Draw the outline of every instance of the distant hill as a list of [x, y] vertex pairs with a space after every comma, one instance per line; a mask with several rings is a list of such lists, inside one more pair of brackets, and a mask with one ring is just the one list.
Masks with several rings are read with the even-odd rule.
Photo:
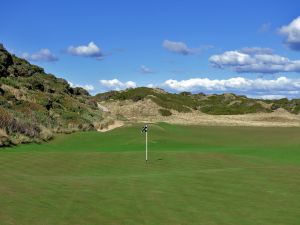
[[201, 93], [197, 94], [193, 94], [189, 92], [183, 92], [178, 94], [168, 93], [160, 89], [141, 87], [140, 88], [130, 89], [123, 91], [114, 91], [98, 94], [94, 97], [98, 101], [102, 101], [117, 100], [122, 101], [129, 100], [136, 102], [146, 99], [150, 99], [160, 107], [160, 113], [167, 116], [171, 115], [170, 110], [174, 110], [178, 112], [190, 112], [195, 110], [212, 115], [236, 115], [252, 113], [258, 113], [262, 112], [266, 113], [270, 113], [280, 108], [284, 109], [293, 114], [299, 114], [300, 108], [300, 99], [289, 100], [285, 98], [278, 100], [269, 100], [253, 99], [229, 93], [217, 95], [217, 94], [208, 95]]
[[71, 132], [79, 130], [93, 130], [99, 121], [103, 120], [102, 112], [98, 108], [95, 99], [91, 97], [85, 89], [77, 87], [72, 89], [65, 79], [57, 78], [51, 74], [46, 74], [43, 69], [11, 54], [0, 44], [0, 145], [16, 144], [30, 142], [37, 142], [50, 139], [55, 132]]

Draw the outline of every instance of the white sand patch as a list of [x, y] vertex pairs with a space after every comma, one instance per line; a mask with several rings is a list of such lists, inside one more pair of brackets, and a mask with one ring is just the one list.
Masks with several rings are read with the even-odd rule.
[[104, 112], [109, 112], [109, 109], [108, 108], [104, 106], [99, 103], [97, 103], [98, 108]]

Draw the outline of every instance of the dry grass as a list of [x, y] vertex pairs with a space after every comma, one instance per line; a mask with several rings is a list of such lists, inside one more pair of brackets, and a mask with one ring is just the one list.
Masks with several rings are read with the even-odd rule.
[[8, 140], [8, 136], [5, 130], [4, 130], [0, 128], [0, 146], [7, 145], [8, 143], [7, 144]]

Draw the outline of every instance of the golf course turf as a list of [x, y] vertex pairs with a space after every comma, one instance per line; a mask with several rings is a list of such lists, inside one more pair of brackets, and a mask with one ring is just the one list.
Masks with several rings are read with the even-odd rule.
[[300, 225], [300, 128], [227, 127], [183, 126], [161, 123], [150, 125], [148, 136], [149, 142], [149, 163], [145, 162], [144, 135], [140, 133], [141, 124], [122, 127], [105, 133], [95, 132], [80, 132], [68, 135], [58, 135], [51, 142], [40, 144], [27, 144], [9, 148], [0, 148], [0, 225], [62, 225], [66, 224], [79, 225], [183, 225], [258, 225]]

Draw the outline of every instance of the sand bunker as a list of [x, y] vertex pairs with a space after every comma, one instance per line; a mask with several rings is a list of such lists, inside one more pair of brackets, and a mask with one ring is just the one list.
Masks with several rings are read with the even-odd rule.
[[101, 129], [97, 129], [97, 131], [102, 132], [106, 132], [112, 130], [116, 128], [122, 127], [124, 124], [124, 122], [120, 121], [114, 121], [112, 124], [108, 125], [105, 127]]

